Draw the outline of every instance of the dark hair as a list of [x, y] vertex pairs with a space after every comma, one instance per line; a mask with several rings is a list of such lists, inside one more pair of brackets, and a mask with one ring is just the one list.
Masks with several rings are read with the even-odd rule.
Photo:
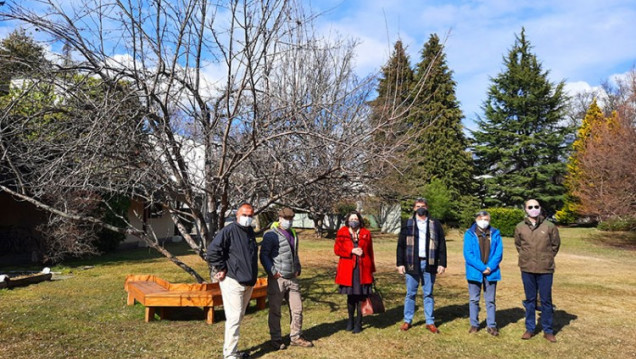
[[526, 207], [528, 202], [531, 201], [535, 201], [540, 205], [538, 206], [542, 207], [540, 201], [534, 198], [531, 198], [524, 201], [524, 208]]
[[345, 224], [348, 228], [349, 226], [348, 221], [349, 223], [349, 217], [352, 215], [356, 215], [360, 224], [360, 228], [364, 227], [364, 221], [361, 214], [357, 211], [353, 210], [355, 211], [352, 211], [348, 212], [345, 218]]
[[414, 205], [415, 207], [415, 204], [419, 203], [423, 203], [427, 205], [428, 207], [428, 204], [426, 198], [422, 197], [420, 197], [415, 200]]

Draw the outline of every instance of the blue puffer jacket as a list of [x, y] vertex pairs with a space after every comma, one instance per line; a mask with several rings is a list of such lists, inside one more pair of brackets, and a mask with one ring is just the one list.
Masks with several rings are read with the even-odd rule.
[[463, 253], [465, 258], [466, 276], [467, 280], [472, 281], [482, 282], [483, 278], [483, 272], [488, 266], [492, 272], [485, 278], [489, 281], [497, 281], [501, 280], [500, 264], [502, 259], [503, 251], [503, 245], [499, 229], [490, 227], [491, 237], [490, 251], [489, 256], [488, 263], [484, 264], [481, 260], [481, 256], [478, 238], [476, 232], [476, 224], [475, 223], [465, 232], [464, 239]]

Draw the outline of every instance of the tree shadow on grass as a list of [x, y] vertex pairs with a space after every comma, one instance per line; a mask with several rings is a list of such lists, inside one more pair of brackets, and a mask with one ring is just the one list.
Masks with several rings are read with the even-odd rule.
[[[303, 329], [303, 337], [312, 341], [319, 339], [326, 338], [340, 332], [345, 336], [346, 330], [346, 310], [343, 310], [343, 314], [337, 315], [343, 318], [334, 322], [328, 322], [319, 324], [314, 327]], [[389, 309], [384, 313], [364, 317], [362, 321], [363, 325], [363, 331], [370, 328], [374, 328], [383, 329], [395, 325], [402, 317], [402, 306]], [[271, 352], [275, 351], [270, 345], [268, 340], [260, 344], [247, 349], [251, 358], [257, 358]]]
[[341, 304], [331, 300], [327, 298], [333, 298], [337, 293], [335, 290], [336, 286], [331, 281], [327, 284], [321, 283], [327, 280], [332, 280], [333, 276], [333, 272], [325, 270], [310, 277], [301, 275], [299, 278], [303, 300], [322, 305], [328, 306], [331, 312], [337, 312], [340, 308]]

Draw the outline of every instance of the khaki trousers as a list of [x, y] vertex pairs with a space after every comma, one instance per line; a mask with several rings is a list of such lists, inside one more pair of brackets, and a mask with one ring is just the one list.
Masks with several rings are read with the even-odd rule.
[[269, 312], [268, 321], [270, 332], [271, 340], [282, 340], [280, 320], [281, 322], [281, 310], [283, 299], [287, 301], [290, 313], [290, 337], [292, 341], [296, 339], [301, 335], [302, 325], [302, 301], [299, 284], [297, 278], [288, 279], [282, 278], [274, 279], [274, 276], [268, 276], [268, 292]]
[[225, 331], [223, 353], [224, 358], [236, 358], [239, 338], [240, 325], [243, 318], [253, 290], [253, 286], [246, 286], [242, 285], [232, 278], [226, 276], [219, 284], [221, 291], [223, 302], [223, 306], [226, 319], [225, 326]]

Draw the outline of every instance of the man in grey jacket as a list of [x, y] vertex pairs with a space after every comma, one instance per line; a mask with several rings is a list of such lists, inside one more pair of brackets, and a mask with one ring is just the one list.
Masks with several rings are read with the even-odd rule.
[[527, 216], [524, 221], [517, 225], [514, 233], [515, 245], [519, 255], [518, 262], [521, 271], [525, 294], [524, 306], [526, 310], [526, 316], [525, 320], [526, 330], [521, 338], [525, 340], [533, 338], [536, 324], [535, 314], [537, 297], [539, 292], [542, 310], [541, 323], [545, 339], [551, 342], [556, 342], [552, 326], [553, 313], [552, 294], [553, 275], [555, 268], [555, 263], [554, 259], [560, 248], [560, 239], [557, 227], [542, 216], [540, 204], [537, 200], [532, 199], [525, 201], [525, 209]]
[[280, 323], [282, 302], [285, 298], [289, 306], [291, 319], [290, 328], [290, 344], [294, 346], [312, 347], [313, 343], [302, 337], [302, 301], [298, 279], [301, 271], [301, 267], [298, 255], [298, 237], [292, 226], [295, 213], [289, 208], [282, 208], [278, 213], [279, 221], [273, 223], [270, 229], [264, 234], [260, 254], [260, 260], [268, 276], [268, 291], [269, 313], [268, 321], [272, 346], [278, 350], [287, 348], [282, 339]]

